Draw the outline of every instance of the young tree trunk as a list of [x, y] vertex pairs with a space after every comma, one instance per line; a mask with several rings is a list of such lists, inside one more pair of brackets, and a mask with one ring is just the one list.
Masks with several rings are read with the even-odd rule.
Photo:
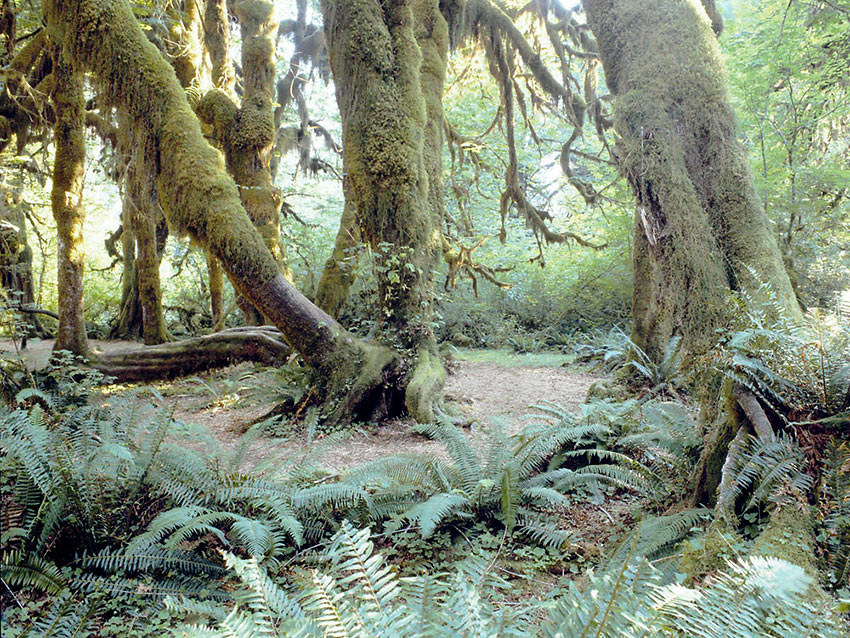
[[221, 267], [216, 257], [212, 255], [207, 250], [206, 254], [208, 274], [208, 282], [212, 322], [213, 327], [219, 326], [223, 319], [222, 315], [223, 311], [223, 286], [224, 284]]
[[356, 278], [356, 272], [362, 246], [360, 231], [351, 197], [346, 198], [338, 232], [332, 253], [326, 263], [317, 287], [314, 304], [337, 319], [348, 297], [349, 291]]
[[335, 407], [328, 419], [339, 422], [353, 415], [362, 418], [399, 412], [406, 385], [406, 363], [389, 348], [361, 342], [344, 330], [334, 319], [314, 306], [284, 278], [277, 263], [243, 207], [236, 184], [227, 173], [219, 153], [207, 143], [173, 70], [147, 39], [137, 23], [127, 0], [48, 0], [43, 3], [49, 27], [57, 41], [64, 41], [76, 60], [90, 68], [109, 96], [132, 116], [134, 127], [147, 132], [155, 148], [158, 161], [154, 168], [160, 201], [171, 226], [189, 235], [218, 258], [236, 288], [279, 328], [287, 342], [315, 369]]
[[54, 129], [55, 153], [51, 199], [53, 215], [57, 226], [57, 272], [59, 325], [53, 350], [66, 350], [80, 356], [88, 356], [89, 350], [85, 325], [83, 298], [83, 276], [85, 264], [85, 251], [83, 232], [85, 213], [82, 200], [84, 179], [85, 149], [84, 129], [85, 121], [85, 101], [81, 74], [77, 72], [67, 51], [58, 49], [54, 57], [54, 87], [52, 98], [56, 120]]
[[158, 246], [157, 229], [157, 220], [159, 216], [155, 183], [146, 165], [145, 146], [144, 141], [137, 139], [133, 151], [134, 157], [127, 171], [125, 186], [125, 195], [131, 206], [132, 229], [136, 240], [136, 253], [135, 266], [138, 300], [141, 313], [141, 336], [145, 345], [160, 344], [170, 340], [164, 321], [160, 280], [160, 268], [162, 253]]
[[[441, 244], [440, 217], [432, 208], [431, 182], [437, 188], [433, 154], [441, 147], [442, 122], [440, 102], [448, 45], [448, 30], [436, 0], [396, 0], [380, 5], [364, 0], [322, 0], [326, 38], [341, 116], [349, 189], [365, 240], [369, 242], [377, 261], [376, 271], [381, 312], [381, 327], [388, 340], [415, 359], [406, 395], [407, 409], [419, 420], [431, 421], [445, 376], [431, 329], [433, 293], [433, 272], [438, 264]], [[441, 203], [442, 192], [432, 194]], [[439, 115], [438, 126], [431, 120]]]
[[118, 315], [110, 331], [109, 338], [114, 339], [134, 340], [140, 338], [142, 333], [142, 318], [139, 297], [137, 268], [136, 263], [136, 246], [135, 233], [133, 227], [133, 204], [125, 192], [122, 204], [122, 232], [121, 237], [122, 259], [122, 292]]
[[[634, 341], [657, 361], [674, 329], [682, 334], [685, 351], [696, 356], [715, 346], [717, 331], [727, 325], [730, 291], [753, 291], [763, 282], [769, 282], [789, 318], [800, 318], [800, 312], [771, 227], [755, 193], [745, 149], [738, 140], [735, 117], [730, 104], [718, 45], [709, 19], [700, 3], [665, 0], [649, 3], [638, 0], [583, 0], [588, 22], [595, 36], [609, 89], [615, 97], [615, 126], [619, 135], [618, 152], [621, 168], [637, 197], [635, 256]], [[697, 498], [713, 498], [728, 446], [738, 426], [737, 406], [727, 387], [720, 395], [703, 390], [703, 416], [709, 434], [697, 478]], [[703, 383], [719, 388], [721, 384], [716, 380]], [[714, 26], [719, 30], [721, 23], [715, 15]]]

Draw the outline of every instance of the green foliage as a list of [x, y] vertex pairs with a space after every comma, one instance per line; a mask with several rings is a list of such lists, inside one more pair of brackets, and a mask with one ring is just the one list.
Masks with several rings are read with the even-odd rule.
[[662, 573], [636, 554], [634, 541], [625, 556], [598, 574], [590, 574], [582, 586], [573, 580], [548, 614], [548, 619], [539, 630], [528, 625], [528, 610], [497, 609], [488, 599], [488, 593], [504, 584], [490, 574], [494, 561], [483, 555], [473, 555], [453, 571], [402, 579], [374, 552], [368, 529], [357, 531], [345, 520], [326, 553], [327, 566], [322, 570], [311, 570], [304, 581], [286, 590], [274, 582], [256, 562], [227, 557], [228, 564], [238, 575], [244, 587], [234, 596], [238, 603], [225, 617], [225, 610], [187, 605], [184, 610], [216, 619], [216, 628], [198, 624], [184, 629], [183, 636], [241, 638], [251, 636], [401, 636], [432, 637], [471, 635], [496, 638], [513, 636], [574, 637], [667, 636], [674, 637], [683, 635], [788, 638], [841, 636], [842, 628], [829, 601], [809, 599], [807, 593], [812, 581], [802, 568], [780, 559], [755, 557], [728, 564], [708, 585], [694, 589], [666, 582]]
[[[724, 571], [716, 574], [711, 584], [698, 589], [692, 589], [676, 584], [663, 584], [661, 573], [645, 560], [631, 558], [601, 575], [591, 575], [584, 591], [572, 582], [567, 594], [551, 614], [542, 632], [546, 638], [588, 636], [608, 637], [717, 636], [791, 638], [841, 636], [843, 629], [826, 601], [811, 601], [807, 594], [811, 579], [801, 567], [779, 559], [754, 557], [728, 564]], [[593, 591], [593, 596], [585, 595], [587, 590]]]
[[748, 496], [742, 507], [744, 512], [772, 503], [794, 503], [805, 502], [815, 480], [807, 473], [807, 461], [803, 452], [789, 436], [781, 434], [775, 440], [765, 441], [749, 436], [740, 453], [733, 458], [729, 468], [730, 474], [734, 479], [729, 488], [731, 495], [720, 495], [719, 499], [729, 502], [735, 502], [743, 497]]
[[[443, 637], [469, 635], [495, 638], [525, 635], [510, 610], [498, 610], [482, 598], [482, 590], [500, 583], [490, 572], [492, 565], [485, 556], [473, 556], [458, 566], [453, 574], [432, 574], [402, 579], [373, 550], [369, 529], [357, 530], [344, 520], [325, 554], [327, 566], [321, 571], [313, 569], [296, 589], [286, 591], [274, 582], [257, 563], [227, 556], [228, 565], [239, 575], [243, 588], [234, 596], [238, 605], [219, 621], [215, 629], [200, 625], [187, 627], [181, 635], [201, 637], [320, 637], [353, 636]], [[222, 617], [222, 610], [211, 609], [207, 615]], [[197, 607], [189, 607], [186, 611], [197, 612]]]
[[832, 587], [850, 589], [850, 443], [834, 439], [829, 442], [824, 457], [824, 466], [820, 479], [818, 494], [816, 516], [816, 539], [823, 547], [828, 584]]
[[817, 310], [810, 312], [800, 326], [788, 321], [776, 304], [775, 297], [770, 284], [762, 284], [757, 297], [740, 293], [732, 300], [737, 306], [736, 325], [716, 350], [709, 354], [700, 365], [709, 365], [730, 380], [748, 389], [783, 422], [815, 420], [842, 430], [850, 420], [850, 328]]

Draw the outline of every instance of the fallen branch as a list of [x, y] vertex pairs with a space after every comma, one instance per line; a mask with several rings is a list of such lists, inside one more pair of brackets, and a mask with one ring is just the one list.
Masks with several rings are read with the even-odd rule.
[[283, 363], [291, 351], [280, 332], [275, 328], [269, 326], [232, 328], [213, 334], [180, 341], [151, 346], [133, 347], [99, 355], [90, 365], [119, 382], [146, 381], [178, 377], [246, 361], [251, 361], [274, 365]]

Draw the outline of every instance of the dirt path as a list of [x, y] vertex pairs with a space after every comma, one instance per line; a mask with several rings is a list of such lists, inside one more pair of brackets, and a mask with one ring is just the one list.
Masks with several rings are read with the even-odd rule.
[[[598, 378], [591, 374], [558, 366], [557, 359], [549, 358], [527, 360], [501, 352], [476, 351], [465, 354], [470, 358], [454, 362], [446, 387], [446, 396], [465, 416], [474, 421], [472, 435], [483, 425], [503, 424], [512, 435], [529, 423], [525, 415], [533, 411], [530, 406], [543, 401], [550, 401], [574, 411], [583, 403], [588, 387]], [[246, 384], [271, 384], [275, 382], [272, 372], [259, 372], [247, 382], [240, 381], [244, 374], [254, 369], [249, 363], [173, 382], [156, 384], [157, 390], [165, 396], [166, 403], [176, 405], [175, 417], [210, 433], [227, 448], [233, 447], [249, 425], [268, 412], [273, 404], [267, 401], [250, 402], [239, 396]], [[324, 447], [316, 456], [316, 461], [330, 470], [340, 471], [368, 461], [396, 454], [415, 453], [439, 454], [443, 449], [440, 445], [413, 432], [411, 421], [396, 420], [386, 424], [361, 428], [342, 441]], [[307, 447], [305, 434], [293, 433], [284, 438], [264, 437], [257, 441], [248, 456], [254, 464], [279, 458], [282, 466], [290, 465], [293, 456], [301, 456]], [[52, 340], [32, 342], [23, 353], [29, 365], [39, 367], [45, 365], [50, 355]], [[126, 347], [129, 343], [93, 341], [92, 346], [102, 352]], [[13, 345], [8, 340], [0, 340], [0, 352], [14, 353]], [[206, 444], [190, 438], [180, 442], [199, 448]]]
[[[588, 387], [598, 378], [588, 373], [568, 370], [562, 367], [532, 367], [507, 365], [494, 361], [460, 361], [455, 364], [446, 384], [446, 396], [466, 416], [475, 421], [472, 427], [473, 434], [482, 425], [490, 425], [500, 421], [512, 435], [529, 423], [525, 416], [534, 410], [529, 407], [544, 400], [551, 401], [574, 411], [583, 403]], [[361, 428], [343, 440], [320, 448], [315, 457], [316, 463], [333, 471], [342, 471], [373, 460], [399, 454], [418, 453], [441, 454], [442, 446], [413, 432], [411, 421], [398, 419], [381, 425]], [[201, 424], [226, 445], [233, 445], [249, 425], [269, 410], [269, 404], [227, 409], [218, 404], [209, 405], [208, 399], [189, 396], [178, 397], [177, 417], [187, 422]], [[298, 434], [288, 439], [263, 438], [256, 443], [249, 456], [257, 463], [279, 457], [282, 465], [287, 465], [306, 451], [306, 435]]]

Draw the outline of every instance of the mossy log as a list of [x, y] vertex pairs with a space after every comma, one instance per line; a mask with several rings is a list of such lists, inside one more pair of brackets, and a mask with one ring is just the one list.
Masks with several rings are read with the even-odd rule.
[[177, 377], [247, 361], [276, 365], [283, 363], [292, 351], [276, 328], [270, 326], [233, 328], [210, 335], [160, 345], [127, 348], [100, 355], [92, 359], [92, 366], [119, 382], [149, 381]]

